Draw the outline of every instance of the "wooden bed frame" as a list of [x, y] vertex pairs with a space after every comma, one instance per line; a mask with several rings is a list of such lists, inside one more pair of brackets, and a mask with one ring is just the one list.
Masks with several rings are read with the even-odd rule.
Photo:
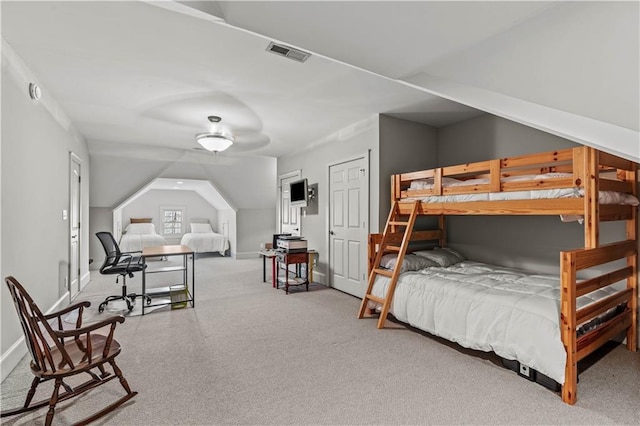
[[[409, 241], [435, 240], [443, 248], [446, 240], [445, 215], [578, 215], [584, 217], [584, 248], [560, 252], [560, 318], [561, 336], [566, 352], [565, 382], [562, 388], [562, 401], [575, 405], [577, 389], [577, 362], [586, 357], [612, 338], [626, 331], [626, 345], [628, 350], [635, 352], [637, 347], [638, 293], [637, 207], [628, 205], [603, 205], [598, 202], [599, 191], [614, 191], [638, 195], [638, 164], [588, 147], [579, 147], [556, 151], [432, 169], [423, 171], [393, 175], [391, 181], [392, 210], [384, 234], [371, 234], [369, 240], [369, 259], [370, 285], [363, 300], [359, 317], [363, 316], [367, 300], [382, 301], [390, 305], [398, 273], [388, 274], [393, 279], [386, 299], [379, 299], [370, 295], [375, 273], [387, 275], [377, 267], [388, 246], [400, 255], [397, 264], [401, 264]], [[455, 202], [402, 202], [432, 195], [444, 195], [548, 189], [573, 187], [584, 191], [585, 196], [580, 198]], [[393, 226], [398, 223], [393, 210], [399, 215], [412, 216], [412, 209], [417, 209], [417, 215], [439, 215], [439, 230], [413, 232], [413, 220], [409, 219], [406, 231], [400, 232]], [[599, 225], [601, 221], [626, 221], [626, 240], [604, 245], [599, 243]], [[582, 309], [576, 309], [576, 299], [583, 295], [626, 279], [626, 288]], [[578, 325], [626, 302], [626, 309], [579, 338], [576, 333]], [[625, 258], [627, 266], [580, 282], [577, 272]], [[551, 172], [570, 173], [571, 177], [501, 182], [504, 177], [542, 174]], [[489, 183], [463, 186], [443, 187], [442, 182], [446, 176], [462, 180], [481, 178], [489, 179]], [[433, 189], [410, 190], [411, 180], [433, 178]], [[379, 325], [383, 325], [388, 311], [382, 310]], [[402, 247], [392, 247], [385, 244], [402, 242]]]

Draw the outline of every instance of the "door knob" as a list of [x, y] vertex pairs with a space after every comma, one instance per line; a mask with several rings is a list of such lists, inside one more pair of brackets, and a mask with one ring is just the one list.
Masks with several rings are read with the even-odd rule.
[[329, 231], [330, 235], [334, 235], [334, 231], [330, 231], [330, 233]]

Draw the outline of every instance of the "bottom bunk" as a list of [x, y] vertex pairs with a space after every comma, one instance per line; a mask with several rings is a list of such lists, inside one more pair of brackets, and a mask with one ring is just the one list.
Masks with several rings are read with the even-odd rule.
[[[516, 364], [525, 376], [532, 370], [562, 385], [563, 401], [575, 404], [577, 381], [577, 362], [596, 350], [608, 341], [626, 331], [627, 348], [635, 351], [637, 314], [635, 265], [636, 253], [635, 241], [626, 241], [592, 249], [582, 249], [561, 253], [561, 274], [557, 276], [536, 273], [466, 260], [453, 250], [440, 248], [412, 252], [404, 256], [397, 281], [389, 297], [391, 278], [380, 274], [376, 277], [371, 292], [373, 300], [367, 301], [370, 312], [382, 310], [379, 301], [391, 297], [389, 311], [397, 320], [470, 349], [493, 352], [507, 361], [508, 367]], [[579, 281], [577, 271], [626, 258], [628, 266]], [[379, 268], [395, 270], [396, 253], [382, 256]], [[370, 256], [376, 254], [378, 234], [370, 239]]]

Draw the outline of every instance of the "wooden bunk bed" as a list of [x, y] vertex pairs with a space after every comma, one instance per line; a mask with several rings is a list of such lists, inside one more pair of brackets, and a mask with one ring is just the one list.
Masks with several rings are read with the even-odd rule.
[[[446, 244], [445, 215], [562, 215], [584, 220], [584, 247], [560, 252], [559, 303], [559, 332], [566, 354], [562, 401], [575, 405], [577, 389], [577, 363], [614, 337], [626, 332], [626, 346], [628, 350], [637, 351], [638, 299], [637, 206], [639, 164], [589, 147], [578, 147], [549, 152], [439, 168], [391, 176], [391, 191], [392, 207], [383, 233], [369, 235], [369, 283], [358, 314], [359, 319], [372, 312], [371, 305], [377, 303], [379, 310], [378, 328], [384, 327], [401, 270], [398, 266], [387, 269], [380, 266], [384, 254], [395, 253], [395, 265], [402, 265], [411, 241], [432, 240], [441, 248]], [[600, 245], [599, 227], [602, 221], [626, 221], [626, 240]], [[627, 286], [581, 309], [576, 302], [579, 297], [624, 281]], [[578, 279], [579, 272], [620, 260], [627, 261], [624, 267], [584, 279]], [[413, 231], [417, 215], [439, 215], [439, 229], [430, 231]], [[581, 335], [577, 334], [578, 326], [614, 309], [615, 315], [609, 315], [595, 328]], [[389, 283], [383, 296], [371, 294], [378, 276], [385, 276]], [[617, 198], [612, 201], [606, 196], [614, 194]], [[509, 199], [511, 195], [521, 199]]]

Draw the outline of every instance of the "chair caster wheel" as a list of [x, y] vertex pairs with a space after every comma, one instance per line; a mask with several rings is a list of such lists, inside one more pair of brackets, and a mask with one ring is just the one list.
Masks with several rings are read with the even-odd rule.
[[152, 297], [148, 297], [147, 295], [146, 300], [147, 305], [150, 305], [152, 301], [151, 298]]
[[131, 311], [133, 308], [133, 304], [132, 304], [128, 301], [127, 300], [127, 305], [128, 311]]
[[99, 313], [102, 313], [104, 311], [105, 305], [106, 304], [100, 304], [98, 310]]

